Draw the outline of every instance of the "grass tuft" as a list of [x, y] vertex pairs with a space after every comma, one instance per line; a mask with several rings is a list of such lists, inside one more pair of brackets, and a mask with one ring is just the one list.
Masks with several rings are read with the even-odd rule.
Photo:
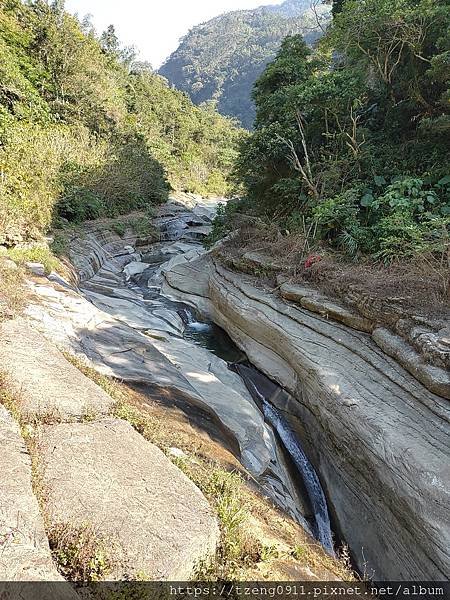
[[104, 540], [87, 524], [81, 527], [76, 527], [66, 524], [59, 524], [51, 527], [48, 532], [49, 543], [51, 551], [60, 572], [64, 577], [70, 581], [92, 582], [104, 580], [111, 571], [114, 563], [110, 557], [111, 551], [111, 543]]
[[0, 254], [0, 322], [6, 319], [13, 318], [19, 314], [23, 308], [25, 303], [25, 290], [23, 285], [24, 275], [24, 270], [6, 257]]
[[44, 267], [45, 271], [47, 274], [53, 271], [60, 271], [62, 266], [60, 262], [46, 245], [34, 245], [36, 246], [24, 247], [15, 247], [8, 250], [8, 256], [14, 261], [20, 265], [24, 265], [29, 262], [41, 263]]

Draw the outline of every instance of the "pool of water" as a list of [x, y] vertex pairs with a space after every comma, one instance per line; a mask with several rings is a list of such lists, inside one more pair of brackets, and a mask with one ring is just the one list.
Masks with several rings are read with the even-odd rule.
[[194, 311], [188, 306], [184, 305], [179, 309], [178, 313], [185, 323], [184, 338], [203, 348], [207, 349], [215, 355], [229, 363], [238, 363], [246, 360], [246, 356], [234, 343], [225, 331], [212, 322], [201, 320], [196, 316]]
[[184, 326], [181, 336], [186, 340], [209, 351], [229, 364], [229, 368], [239, 375], [268, 423], [276, 434], [292, 476], [295, 480], [310, 512], [303, 524], [307, 530], [317, 538], [329, 554], [334, 554], [330, 522], [326, 500], [318, 475], [305, 453], [300, 442], [281, 411], [274, 404], [274, 398], [286, 393], [283, 389], [250, 364], [246, 356], [236, 345], [227, 333], [213, 322], [205, 320], [191, 307], [184, 303], [172, 300], [162, 295], [156, 268], [150, 268], [135, 281], [143, 294], [147, 310], [151, 312], [158, 308], [164, 307], [181, 319]]

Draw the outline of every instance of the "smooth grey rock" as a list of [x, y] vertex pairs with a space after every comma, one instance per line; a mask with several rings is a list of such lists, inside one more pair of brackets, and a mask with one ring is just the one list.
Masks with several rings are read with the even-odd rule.
[[128, 263], [125, 267], [123, 271], [127, 281], [134, 277], [134, 276], [142, 274], [145, 270], [149, 268], [148, 264], [144, 262], [134, 261], [135, 262]]
[[10, 387], [16, 392], [21, 411], [25, 418], [38, 417], [47, 417], [59, 419], [77, 418], [93, 414], [104, 414], [109, 412], [114, 402], [110, 396], [73, 366], [54, 345], [22, 319], [3, 322], [0, 326], [0, 363], [2, 372]]
[[313, 289], [309, 287], [285, 283], [280, 286], [280, 294], [284, 299], [292, 301], [309, 310], [317, 313], [323, 316], [340, 322], [354, 329], [369, 333], [373, 332], [374, 326], [372, 322], [350, 310]]
[[[84, 299], [76, 290], [54, 288], [48, 283], [31, 283], [35, 300], [27, 309], [28, 314], [45, 334], [77, 354], [86, 355], [96, 368], [107, 375], [129, 382], [165, 387], [188, 398], [192, 405], [206, 411], [220, 427], [227, 445], [239, 449], [239, 458], [255, 477], [261, 477], [261, 484], [265, 492], [300, 521], [302, 503], [274, 434], [264, 421], [239, 377], [228, 370], [226, 362], [218, 359], [194, 344], [180, 339], [184, 325], [178, 313], [179, 306], [168, 308], [159, 300], [146, 301], [136, 288], [126, 288], [120, 275], [121, 265], [116, 262], [106, 261], [89, 280], [83, 280]], [[179, 253], [188, 254], [195, 250], [192, 245], [178, 242], [168, 245], [167, 258]], [[194, 267], [193, 286], [198, 285], [200, 276]], [[186, 263], [196, 265], [195, 261]]]
[[189, 580], [202, 560], [213, 558], [219, 538], [219, 530], [210, 506], [198, 488], [155, 446], [144, 439], [126, 422], [116, 419], [109, 419], [91, 423], [62, 424], [41, 429], [38, 449], [43, 468], [43, 481], [47, 495], [47, 511], [50, 526], [65, 525], [76, 528], [88, 525], [106, 545], [112, 565], [112, 571], [108, 576], [108, 580], [121, 580], [138, 576], [156, 580]]
[[0, 577], [0, 581], [63, 581], [52, 560], [50, 550], [37, 500], [33, 492], [31, 482], [32, 475], [31, 461], [17, 424], [4, 407], [0, 404]]
[[209, 293], [216, 321], [225, 328], [254, 364], [285, 387], [298, 400], [301, 419], [295, 419], [297, 429], [320, 473], [342, 534], [349, 544], [360, 568], [376, 579], [407, 580], [413, 579], [440, 580], [450, 575], [450, 408], [447, 400], [433, 394], [375, 345], [370, 336], [325, 319], [306, 310], [290, 306], [264, 290], [256, 288], [249, 279], [217, 267], [210, 272]]
[[183, 235], [183, 239], [201, 240], [210, 234], [212, 230], [212, 227], [208, 225], [202, 225], [198, 226], [190, 227]]
[[406, 343], [403, 339], [384, 328], [379, 327], [373, 331], [373, 338], [375, 342], [385, 353], [394, 358], [417, 379], [425, 385], [431, 391], [450, 400], [450, 372], [445, 369], [434, 366], [426, 363], [421, 354], [415, 351], [413, 347]]
[[209, 256], [205, 255], [198, 259], [187, 263], [173, 266], [171, 270], [164, 271], [164, 277], [161, 289], [164, 295], [175, 300], [181, 301], [193, 307], [206, 318], [213, 319], [212, 307], [209, 297], [209, 279], [211, 274], [210, 261]]
[[44, 277], [46, 274], [45, 268], [43, 264], [34, 262], [26, 262], [25, 265], [28, 270], [32, 273], [37, 276]]

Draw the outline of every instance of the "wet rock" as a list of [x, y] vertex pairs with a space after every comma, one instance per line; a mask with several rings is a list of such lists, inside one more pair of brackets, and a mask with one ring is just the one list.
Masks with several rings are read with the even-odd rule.
[[213, 558], [219, 537], [219, 529], [208, 502], [192, 482], [157, 448], [142, 437], [126, 422], [114, 418], [92, 423], [64, 424], [42, 428], [38, 452], [43, 465], [43, 481], [47, 494], [47, 507], [49, 527], [65, 526], [76, 529], [89, 526], [100, 541], [104, 542], [111, 565], [110, 580], [120, 580], [138, 577], [157, 580], [190, 580], [201, 561]]
[[142, 255], [142, 259], [141, 257], [142, 262], [147, 263], [147, 267], [149, 265], [156, 265], [161, 263], [165, 261], [166, 259], [164, 254], [161, 250], [156, 252], [148, 252]]
[[[44, 333], [78, 354], [85, 354], [101, 373], [129, 382], [166, 388], [176, 395], [180, 395], [209, 416], [220, 430], [228, 447], [235, 448], [243, 463], [256, 476], [265, 473], [262, 482], [265, 491], [290, 513], [300, 520], [302, 503], [293, 483], [274, 434], [264, 421], [239, 377], [228, 370], [227, 364], [191, 342], [180, 339], [185, 326], [178, 313], [179, 306], [168, 307], [161, 301], [158, 284], [149, 291], [147, 304], [145, 292], [125, 287], [121, 271], [122, 265], [116, 260], [106, 260], [91, 278], [82, 283], [83, 297], [75, 290], [55, 288], [48, 281], [32, 284], [34, 302], [28, 308], [27, 313]], [[167, 258], [182, 253], [186, 255], [199, 249], [182, 242], [167, 245]], [[204, 274], [195, 267], [192, 287], [198, 286]], [[195, 265], [196, 261], [184, 263]]]
[[450, 429], [448, 425], [450, 410], [447, 400], [432, 393], [380, 349], [369, 336], [305, 310], [288, 305], [273, 295], [252, 285], [252, 280], [217, 267], [210, 272], [209, 294], [216, 321], [223, 326], [256, 366], [283, 385], [297, 400], [301, 418], [292, 419], [298, 432], [321, 475], [341, 533], [349, 544], [361, 569], [379, 579], [413, 579], [436, 580], [448, 577], [450, 570]]

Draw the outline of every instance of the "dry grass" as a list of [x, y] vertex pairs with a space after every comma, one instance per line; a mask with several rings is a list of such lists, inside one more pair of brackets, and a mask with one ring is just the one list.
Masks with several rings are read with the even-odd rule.
[[61, 347], [61, 352], [68, 361], [87, 377], [93, 381], [115, 400], [120, 401], [124, 399], [124, 394], [123, 387], [119, 381], [99, 373], [89, 362], [86, 358], [78, 356], [62, 348]]
[[89, 582], [105, 580], [112, 569], [114, 564], [113, 556], [114, 540], [104, 540], [88, 523], [79, 528], [66, 523], [51, 526], [48, 530], [48, 538], [53, 557], [61, 574], [69, 581], [84, 582]]
[[356, 264], [339, 261], [332, 257], [328, 257], [315, 264], [308, 271], [297, 275], [297, 279], [310, 281], [327, 293], [340, 297], [349, 303], [349, 297], [352, 293], [356, 300], [365, 298], [377, 301], [382, 312], [389, 314], [394, 306], [401, 310], [405, 316], [408, 313], [439, 318], [447, 314], [450, 307], [450, 272], [425, 257], [406, 263], [402, 261], [395, 262], [387, 266], [376, 263], [367, 262]]
[[16, 390], [12, 388], [5, 373], [0, 371], [0, 401], [18, 424], [30, 457], [31, 463], [31, 480], [33, 491], [39, 503], [45, 521], [45, 493], [41, 473], [41, 467], [38, 456], [38, 428], [41, 421], [35, 418], [31, 421], [23, 414], [20, 395]]
[[237, 460], [221, 443], [199, 428], [198, 424], [191, 421], [179, 408], [165, 404], [159, 399], [153, 399], [144, 393], [98, 373], [83, 360], [66, 353], [66, 358], [111, 395], [117, 402], [111, 414], [127, 421], [145, 438], [159, 447], [205, 494], [218, 517], [221, 533], [221, 539], [215, 560], [211, 563], [200, 565], [197, 574], [198, 580], [233, 579], [237, 580], [274, 579], [308, 579], [316, 577], [320, 580], [337, 579], [354, 580], [354, 575], [345, 558], [338, 560], [331, 559], [317, 543], [308, 536], [302, 528], [274, 506], [271, 501], [260, 494], [255, 483], [248, 475]]
[[17, 393], [12, 388], [8, 380], [7, 373], [0, 370], [0, 402], [8, 411], [11, 415], [21, 426], [25, 424], [23, 420], [20, 405], [20, 399]]
[[[358, 308], [358, 302], [374, 302], [378, 304], [380, 314], [388, 315], [395, 306], [400, 307], [403, 312], [417, 315], [437, 317], [448, 316], [450, 305], [450, 268], [432, 255], [424, 255], [413, 260], [400, 260], [387, 265], [362, 258], [359, 262], [349, 260], [341, 253], [327, 249], [319, 244], [314, 245], [307, 233], [300, 234], [281, 235], [275, 226], [255, 227], [245, 226], [220, 247], [216, 255], [228, 265], [261, 278], [271, 277], [273, 281], [275, 276], [282, 273], [297, 282], [310, 282], [327, 294], [339, 298], [348, 305]], [[261, 255], [268, 268], [265, 269], [242, 257], [248, 252], [255, 252]], [[320, 256], [320, 260], [306, 267], [305, 262], [311, 255]]]
[[3, 320], [13, 318], [19, 314], [25, 305], [25, 297], [26, 295], [23, 283], [24, 279], [24, 270], [6, 257], [0, 255], [0, 322]]

